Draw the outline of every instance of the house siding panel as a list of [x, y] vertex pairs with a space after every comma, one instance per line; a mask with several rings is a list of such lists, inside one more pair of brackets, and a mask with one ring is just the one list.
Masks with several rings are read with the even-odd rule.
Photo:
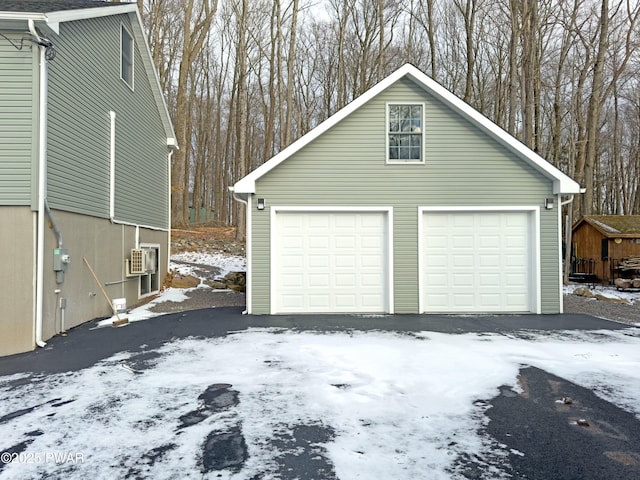
[[[34, 71], [37, 65], [31, 43], [25, 42], [20, 51], [5, 40], [1, 40], [0, 45], [0, 205], [31, 205], [31, 184], [33, 163], [36, 146], [32, 141], [34, 124], [37, 118], [37, 112], [34, 112], [37, 90]], [[16, 45], [20, 45], [23, 34], [16, 34], [4, 30], [3, 34]]]
[[52, 38], [58, 55], [49, 68], [50, 85], [48, 119], [49, 125], [49, 200], [53, 208], [105, 218], [109, 218], [110, 149], [110, 112], [115, 111], [116, 164], [115, 215], [116, 220], [168, 229], [168, 196], [167, 137], [153, 97], [152, 89], [144, 70], [140, 50], [145, 46], [136, 44], [134, 55], [134, 87], [133, 91], [120, 77], [120, 31], [122, 23], [130, 29], [129, 15], [118, 15], [60, 24], [60, 36]]
[[[559, 260], [557, 238], [558, 219], [556, 210], [543, 210], [544, 198], [552, 196], [552, 182], [478, 129], [464, 118], [408, 79], [402, 79], [360, 108], [257, 181], [255, 198], [266, 198], [267, 210], [253, 213], [253, 270], [252, 275], [253, 313], [269, 313], [269, 206], [315, 205], [338, 206], [391, 206], [394, 210], [394, 249], [395, 313], [414, 313], [418, 311], [418, 206], [540, 206], [541, 241], [542, 313], [559, 311]], [[425, 102], [425, 165], [385, 164], [386, 126], [385, 114], [387, 102]]]

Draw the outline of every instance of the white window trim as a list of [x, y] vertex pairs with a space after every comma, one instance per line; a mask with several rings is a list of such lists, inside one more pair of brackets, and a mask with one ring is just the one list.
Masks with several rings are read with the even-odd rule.
[[[157, 270], [155, 275], [158, 275], [158, 279], [162, 278], [160, 274], [161, 263], [160, 256], [162, 252], [161, 247], [159, 243], [139, 243], [139, 246], [136, 248], [150, 248], [157, 249], [157, 253], [156, 257], [158, 264]], [[140, 275], [138, 282], [138, 299], [145, 298], [155, 294], [159, 293], [160, 287], [160, 282], [158, 282], [158, 289], [150, 291], [144, 294], [141, 294], [141, 284], [143, 277], [147, 277], [150, 275]]]
[[288, 212], [327, 212], [331, 213], [338, 212], [380, 212], [386, 214], [387, 228], [387, 247], [388, 251], [387, 266], [387, 278], [388, 294], [387, 298], [388, 314], [395, 314], [394, 297], [394, 256], [393, 233], [394, 222], [393, 215], [393, 207], [389, 206], [383, 206], [379, 207], [375, 206], [369, 207], [357, 206], [353, 207], [345, 206], [272, 206], [270, 213], [270, 259], [269, 263], [270, 275], [270, 314], [277, 314], [277, 305], [275, 305], [277, 277], [275, 267], [275, 262], [277, 239], [277, 228], [276, 217], [277, 213]]
[[[385, 156], [386, 164], [399, 165], [425, 165], [425, 117], [426, 107], [424, 102], [387, 102], [385, 110]], [[412, 106], [421, 106], [422, 110], [421, 144], [421, 157], [419, 161], [408, 159], [404, 160], [398, 159], [389, 159], [389, 110], [391, 105]]]
[[423, 224], [424, 214], [428, 212], [522, 212], [530, 214], [531, 227], [533, 230], [533, 241], [531, 247], [534, 251], [532, 257], [531, 271], [529, 279], [535, 290], [535, 297], [530, 300], [529, 305], [531, 313], [538, 314], [542, 314], [541, 287], [541, 265], [540, 242], [540, 206], [472, 206], [424, 207], [418, 207], [418, 291], [419, 313], [424, 313], [425, 308], [424, 299], [424, 249], [423, 240], [424, 226]]
[[[131, 31], [126, 27], [124, 23], [121, 23], [120, 34], [120, 48], [119, 52], [120, 56], [120, 78], [133, 92], [135, 81], [135, 42], [134, 37]], [[122, 66], [123, 62], [123, 34], [124, 30], [128, 34], [131, 40], [131, 84], [124, 79]]]

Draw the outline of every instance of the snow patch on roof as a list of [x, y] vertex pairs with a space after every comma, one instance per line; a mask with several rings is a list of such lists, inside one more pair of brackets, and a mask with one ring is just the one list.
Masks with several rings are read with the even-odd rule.
[[593, 219], [593, 222], [598, 225], [602, 229], [611, 233], [621, 233], [620, 231], [613, 227], [597, 220]]

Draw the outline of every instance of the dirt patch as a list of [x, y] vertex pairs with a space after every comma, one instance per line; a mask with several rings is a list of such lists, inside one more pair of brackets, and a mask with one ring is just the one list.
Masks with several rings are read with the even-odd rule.
[[171, 231], [172, 249], [172, 254], [186, 252], [219, 252], [239, 256], [245, 256], [245, 242], [236, 240], [236, 227], [193, 227], [188, 229], [175, 229]]

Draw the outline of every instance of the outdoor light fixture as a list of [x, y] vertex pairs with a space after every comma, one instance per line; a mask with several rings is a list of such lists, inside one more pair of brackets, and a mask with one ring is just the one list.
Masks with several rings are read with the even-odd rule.
[[552, 198], [546, 198], [545, 201], [545, 208], [548, 209], [553, 209], [554, 205], [554, 199]]
[[258, 198], [257, 203], [257, 209], [260, 210], [264, 210], [265, 206], [265, 200], [262, 198]]

